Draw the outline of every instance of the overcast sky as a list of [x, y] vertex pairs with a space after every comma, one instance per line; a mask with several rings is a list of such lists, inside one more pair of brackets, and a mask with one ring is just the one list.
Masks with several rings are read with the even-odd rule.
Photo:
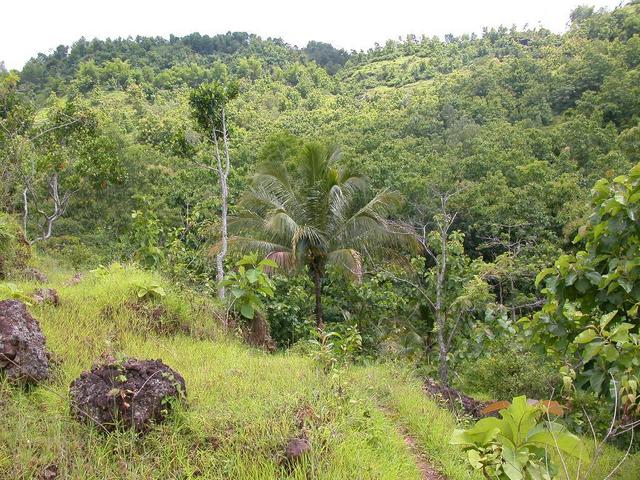
[[448, 33], [458, 34], [480, 32], [484, 26], [515, 25], [543, 26], [557, 32], [564, 31], [571, 9], [581, 4], [612, 8], [621, 0], [356, 0], [317, 0], [312, 2], [304, 0], [233, 0], [229, 1], [159, 0], [3, 0], [0, 9], [0, 61], [4, 60], [7, 67], [20, 69], [27, 60], [39, 52], [49, 52], [61, 43], [69, 45], [82, 36], [88, 39], [138, 35], [155, 36], [183, 35], [197, 31], [208, 35], [230, 31], [246, 31], [266, 37], [279, 37], [291, 44], [303, 46], [310, 40], [324, 41], [345, 49], [367, 49], [375, 43], [411, 33], [443, 36]]

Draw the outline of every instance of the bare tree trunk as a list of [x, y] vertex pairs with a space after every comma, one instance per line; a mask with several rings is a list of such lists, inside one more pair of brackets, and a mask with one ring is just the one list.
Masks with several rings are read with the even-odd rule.
[[447, 239], [448, 229], [443, 226], [440, 232], [441, 255], [440, 256], [439, 268], [436, 283], [436, 291], [435, 312], [436, 322], [438, 329], [438, 334], [437, 336], [439, 348], [439, 373], [440, 381], [447, 386], [448, 382], [448, 367], [447, 362], [448, 348], [446, 338], [446, 317], [443, 308], [444, 285], [446, 276], [447, 262]]
[[322, 297], [322, 275], [321, 268], [317, 266], [313, 266], [313, 276], [315, 291], [315, 299], [316, 303], [315, 307], [316, 325], [318, 330], [324, 329], [323, 311], [322, 302], [321, 295]]
[[225, 299], [225, 288], [223, 284], [224, 276], [224, 260], [227, 254], [228, 247], [228, 177], [230, 170], [230, 162], [225, 112], [224, 107], [222, 110], [222, 136], [224, 152], [224, 162], [222, 157], [223, 155], [220, 151], [218, 135], [214, 126], [212, 130], [212, 136], [215, 148], [215, 155], [217, 163], [217, 168], [221, 193], [221, 246], [220, 250], [216, 256], [216, 279], [218, 286], [218, 295], [220, 299]]
[[24, 203], [23, 214], [23, 231], [26, 238], [27, 235], [27, 225], [29, 209], [28, 208], [28, 188], [25, 187], [23, 191], [23, 199]]
[[66, 211], [70, 199], [76, 191], [66, 191], [61, 198], [59, 188], [59, 180], [58, 173], [54, 173], [49, 180], [49, 195], [53, 203], [53, 212], [49, 215], [37, 206], [37, 199], [33, 191], [30, 191], [28, 184], [23, 192], [24, 204], [23, 223], [25, 231], [25, 238], [29, 211], [28, 206], [28, 193], [30, 193], [36, 203], [35, 208], [37, 212], [43, 216], [44, 220], [41, 235], [27, 242], [31, 245], [39, 241], [47, 240], [52, 236], [54, 223], [63, 216]]
[[438, 372], [440, 380], [443, 384], [448, 385], [448, 365], [447, 361], [448, 353], [459, 323], [460, 319], [447, 332], [447, 307], [444, 303], [446, 294], [448, 247], [448, 239], [449, 231], [454, 223], [457, 213], [451, 215], [447, 213], [447, 203], [450, 198], [462, 190], [462, 188], [450, 193], [440, 193], [440, 214], [436, 218], [436, 226], [439, 239], [440, 254], [431, 250], [428, 244], [426, 226], [422, 226], [422, 235], [419, 240], [424, 250], [425, 260], [425, 270], [427, 266], [426, 259], [429, 255], [433, 260], [437, 269], [435, 300], [425, 296], [431, 307], [435, 317], [435, 323], [437, 330], [437, 342], [439, 351], [438, 360]]
[[513, 278], [513, 274], [509, 273], [509, 277], [511, 292], [511, 318], [513, 323], [515, 324], [516, 320], [516, 307], [515, 290], [515, 286]]

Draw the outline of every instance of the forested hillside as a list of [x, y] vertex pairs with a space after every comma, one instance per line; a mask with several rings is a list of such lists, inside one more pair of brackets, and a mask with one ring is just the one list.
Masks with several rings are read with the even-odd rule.
[[[130, 260], [216, 302], [225, 313], [222, 328], [262, 332], [261, 347], [307, 353], [310, 348], [329, 370], [345, 362], [396, 361], [410, 364], [417, 372], [488, 400], [509, 400], [520, 394], [539, 399], [555, 397], [573, 409], [566, 423], [581, 436], [596, 433], [626, 450], [638, 419], [638, 306], [640, 302], [637, 219], [640, 149], [640, 3], [634, 0], [609, 12], [581, 6], [573, 11], [565, 34], [544, 29], [486, 28], [481, 35], [439, 38], [409, 35], [362, 52], [347, 52], [316, 41], [303, 48], [241, 32], [210, 36], [196, 33], [182, 37], [78, 41], [30, 59], [21, 71], [0, 72], [0, 280], [24, 257], [13, 245], [79, 271]], [[229, 249], [220, 228], [225, 229], [228, 187]], [[229, 159], [228, 179], [222, 180], [225, 158]], [[609, 429], [613, 399], [615, 425]]]

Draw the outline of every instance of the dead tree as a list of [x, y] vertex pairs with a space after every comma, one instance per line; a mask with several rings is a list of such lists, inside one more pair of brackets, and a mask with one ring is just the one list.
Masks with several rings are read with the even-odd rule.
[[65, 214], [70, 200], [72, 196], [78, 190], [70, 190], [61, 195], [60, 193], [59, 176], [56, 171], [49, 177], [48, 184], [48, 195], [53, 204], [53, 211], [49, 213], [45, 212], [39, 204], [37, 196], [27, 180], [26, 187], [23, 191], [24, 208], [23, 217], [23, 225], [25, 236], [27, 238], [27, 230], [29, 210], [28, 199], [30, 195], [34, 202], [34, 210], [42, 216], [41, 230], [40, 235], [31, 240], [27, 240], [31, 246], [36, 242], [49, 239], [52, 236], [54, 223]]

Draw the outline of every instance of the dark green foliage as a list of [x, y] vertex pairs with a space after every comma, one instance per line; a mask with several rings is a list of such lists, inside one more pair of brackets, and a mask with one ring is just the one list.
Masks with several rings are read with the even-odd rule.
[[310, 41], [305, 48], [304, 52], [309, 59], [314, 61], [319, 65], [325, 68], [329, 73], [334, 74], [342, 67], [349, 58], [349, 54], [344, 49], [337, 49], [330, 44], [322, 42]]
[[70, 266], [74, 269], [83, 269], [92, 268], [103, 260], [103, 256], [94, 248], [86, 244], [81, 238], [71, 235], [59, 235], [54, 237], [39, 247], [40, 252]]
[[483, 356], [473, 361], [468, 362], [461, 373], [463, 391], [480, 394], [493, 400], [507, 400], [517, 395], [522, 394], [534, 399], [545, 399], [558, 398], [563, 384], [557, 366], [550, 362], [544, 355], [530, 351], [506, 339], [494, 344], [485, 351]]
[[274, 297], [266, 303], [267, 308], [266, 312], [270, 327], [270, 332], [273, 339], [280, 348], [287, 348], [300, 341], [309, 339], [315, 324], [313, 316], [313, 305], [312, 282], [308, 275], [285, 276], [279, 273], [273, 279], [275, 287]]

